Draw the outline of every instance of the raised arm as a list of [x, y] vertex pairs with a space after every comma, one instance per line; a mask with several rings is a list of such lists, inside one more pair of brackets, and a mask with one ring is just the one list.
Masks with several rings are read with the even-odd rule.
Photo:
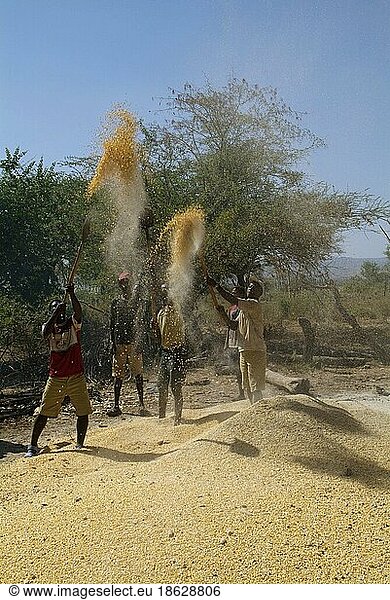
[[65, 288], [68, 293], [71, 300], [74, 315], [73, 315], [75, 320], [79, 323], [81, 323], [82, 319], [82, 310], [81, 305], [75, 294], [74, 288], [74, 284], [70, 284]]
[[208, 275], [207, 276], [207, 281], [208, 285], [215, 287], [219, 294], [227, 301], [231, 304], [237, 304], [238, 302], [238, 297], [237, 297], [220, 286], [215, 280], [215, 279]]

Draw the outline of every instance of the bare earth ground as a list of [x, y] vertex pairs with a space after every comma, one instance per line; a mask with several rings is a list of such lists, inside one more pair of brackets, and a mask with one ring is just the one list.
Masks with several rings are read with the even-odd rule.
[[[356, 368], [336, 367], [308, 369], [298, 365], [297, 370], [290, 366], [282, 366], [270, 364], [269, 367], [287, 376], [300, 376], [309, 378], [311, 385], [310, 392], [315, 397], [333, 400], [338, 403], [362, 403], [366, 406], [379, 411], [390, 411], [390, 367], [378, 366], [370, 364]], [[185, 422], [186, 408], [197, 409], [205, 408], [237, 400], [237, 388], [234, 377], [230, 375], [217, 375], [213, 366], [203, 368], [191, 369], [188, 375], [184, 393], [184, 409], [183, 416]], [[90, 428], [113, 426], [119, 422], [131, 419], [139, 415], [138, 404], [134, 384], [128, 379], [123, 386], [121, 402], [123, 413], [121, 417], [112, 419], [106, 416], [106, 410], [113, 405], [113, 386], [99, 388], [99, 398], [93, 402], [94, 412], [90, 419]], [[33, 417], [21, 417], [0, 422], [0, 459], [11, 459], [23, 454], [30, 437]], [[40, 441], [41, 445], [49, 444], [65, 434], [71, 440], [75, 441], [75, 416], [71, 406], [65, 406], [58, 419], [49, 421]], [[158, 399], [156, 383], [156, 372], [153, 370], [145, 375], [145, 402], [150, 416], [158, 414]], [[285, 392], [267, 384], [266, 396], [270, 396]], [[378, 387], [389, 393], [389, 397], [377, 392]], [[174, 408], [168, 404], [168, 410]]]
[[[185, 389], [184, 424], [174, 429], [171, 416], [158, 420], [155, 374], [150, 372], [146, 386], [146, 404], [151, 416], [139, 417], [133, 383], [125, 383], [122, 417], [111, 419], [104, 414], [112, 401], [112, 389], [105, 390], [95, 408], [87, 438], [87, 449], [80, 453], [74, 450], [75, 417], [69, 407], [54, 421], [50, 421], [40, 440], [46, 451], [36, 459], [22, 459], [30, 434], [32, 417], [0, 423], [0, 541], [3, 552], [0, 583], [24, 582], [93, 583], [109, 582], [128, 583], [200, 582], [221, 583], [390, 583], [389, 548], [390, 431], [390, 401], [385, 394], [390, 386], [390, 368], [368, 365], [359, 369], [333, 368], [298, 373], [311, 379], [313, 396], [288, 396], [268, 386], [265, 400], [252, 407], [245, 401], [238, 402], [234, 376], [217, 376], [211, 367], [190, 371]], [[293, 369], [279, 368], [286, 374], [294, 374]]]

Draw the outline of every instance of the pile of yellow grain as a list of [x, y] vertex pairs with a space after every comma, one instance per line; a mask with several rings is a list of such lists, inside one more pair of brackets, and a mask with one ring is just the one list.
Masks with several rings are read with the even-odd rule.
[[87, 442], [90, 448], [81, 454], [64, 447], [30, 460], [18, 460], [0, 466], [2, 582], [117, 583], [199, 582], [244, 583], [390, 583], [389, 533], [390, 529], [390, 417], [358, 409], [348, 411], [302, 396], [277, 397], [247, 407], [246, 401], [220, 405], [211, 410], [184, 410], [184, 425], [173, 428], [171, 419], [137, 418], [113, 428], [89, 432]]

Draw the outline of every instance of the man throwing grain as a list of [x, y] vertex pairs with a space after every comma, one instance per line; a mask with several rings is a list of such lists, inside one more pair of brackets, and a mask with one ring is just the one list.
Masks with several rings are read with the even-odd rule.
[[184, 321], [179, 311], [173, 304], [168, 294], [168, 289], [166, 285], [162, 285], [161, 289], [162, 301], [163, 305], [157, 316], [157, 323], [153, 322], [153, 327], [159, 339], [161, 346], [161, 356], [158, 375], [157, 384], [159, 395], [159, 418], [165, 418], [168, 395], [168, 387], [170, 382], [171, 389], [174, 399], [174, 426], [181, 424], [183, 401], [182, 386], [185, 380], [186, 376], [187, 348], [186, 350]]
[[263, 308], [260, 299], [264, 293], [263, 285], [260, 281], [252, 279], [249, 284], [246, 298], [240, 298], [224, 289], [211, 277], [207, 275], [207, 283], [215, 288], [222, 297], [233, 305], [237, 305], [240, 311], [237, 321], [231, 320], [229, 325], [233, 329], [238, 328], [240, 339], [239, 351], [240, 367], [242, 378], [242, 385], [251, 404], [262, 398], [262, 392], [265, 388], [266, 354], [266, 347], [263, 332]]
[[66, 304], [56, 299], [49, 305], [53, 315], [42, 327], [42, 336], [47, 340], [50, 350], [49, 377], [43, 395], [39, 413], [35, 420], [30, 444], [25, 457], [30, 458], [39, 454], [38, 441], [48, 419], [57, 417], [65, 396], [69, 397], [76, 410], [77, 417], [77, 450], [83, 447], [88, 425], [88, 416], [92, 411], [85, 380], [80, 341], [80, 334], [82, 318], [81, 306], [74, 292], [74, 284], [69, 284], [66, 289], [72, 302], [73, 316], [66, 319]]
[[127, 272], [121, 272], [118, 277], [118, 283], [121, 290], [121, 294], [118, 298], [114, 299], [111, 305], [110, 328], [111, 338], [113, 349], [113, 355], [112, 372], [114, 379], [114, 408], [107, 411], [107, 415], [112, 417], [119, 416], [122, 412], [120, 408], [120, 395], [126, 368], [129, 365], [131, 373], [134, 377], [139, 401], [141, 415], [145, 415], [145, 409], [143, 397], [143, 368], [142, 351], [138, 348], [136, 330], [137, 313], [139, 306], [139, 291], [138, 286], [135, 286], [130, 297], [129, 288], [130, 274]]
[[[233, 366], [239, 393], [238, 400], [242, 400], [245, 399], [244, 390], [242, 384], [242, 378], [240, 366], [240, 356], [239, 352], [240, 344], [238, 327], [233, 329], [231, 325], [232, 321], [238, 321], [240, 310], [236, 304], [232, 304], [226, 311], [221, 305], [218, 309], [227, 326], [224, 349], [228, 352], [229, 362]], [[243, 287], [239, 286], [235, 286], [232, 290], [232, 295], [238, 298], [245, 298], [245, 291]]]

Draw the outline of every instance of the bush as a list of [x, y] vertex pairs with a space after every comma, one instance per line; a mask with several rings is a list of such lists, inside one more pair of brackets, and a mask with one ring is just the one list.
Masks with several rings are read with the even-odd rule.
[[7, 383], [14, 380], [23, 381], [31, 379], [43, 379], [47, 360], [45, 359], [46, 349], [40, 333], [42, 324], [45, 319], [43, 309], [33, 309], [18, 299], [0, 293], [0, 382]]
[[290, 294], [283, 290], [271, 290], [265, 298], [265, 321], [270, 324], [282, 325], [284, 321], [297, 321], [300, 316], [304, 316], [310, 320], [316, 322], [321, 320], [322, 322], [333, 323], [336, 317], [334, 308], [333, 301], [329, 294], [319, 290], [305, 290], [303, 289]]

